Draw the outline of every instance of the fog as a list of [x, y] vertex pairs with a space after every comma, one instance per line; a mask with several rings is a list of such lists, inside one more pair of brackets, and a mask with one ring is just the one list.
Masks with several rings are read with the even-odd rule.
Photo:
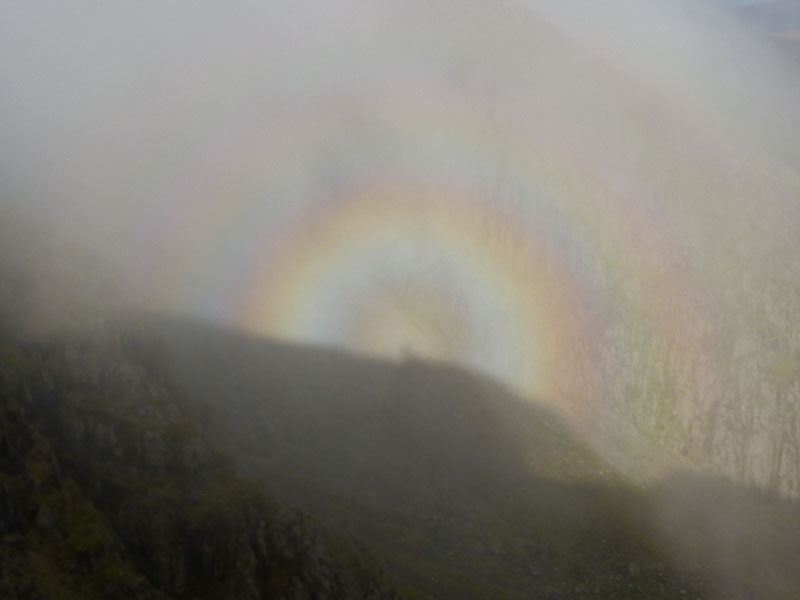
[[620, 416], [688, 460], [712, 465], [735, 478], [796, 492], [800, 487], [800, 435], [777, 427], [798, 411], [800, 339], [797, 236], [800, 190], [800, 64], [779, 36], [800, 23], [764, 20], [750, 3], [704, 2], [361, 2], [141, 2], [130, 4], [8, 2], [0, 11], [0, 148], [4, 201], [19, 205], [104, 260], [117, 300], [129, 306], [200, 316], [249, 332], [388, 357], [411, 355], [457, 363], [487, 372], [528, 395], [546, 398], [601, 445]]

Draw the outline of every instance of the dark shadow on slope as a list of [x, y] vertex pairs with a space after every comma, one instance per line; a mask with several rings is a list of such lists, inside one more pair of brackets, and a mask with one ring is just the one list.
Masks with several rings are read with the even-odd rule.
[[450, 365], [428, 363], [411, 358], [398, 362], [355, 356], [342, 351], [275, 342], [185, 320], [154, 318], [139, 321], [135, 334], [129, 327], [128, 348], [171, 382], [191, 414], [240, 459], [279, 463], [314, 472], [321, 481], [348, 489], [369, 487], [373, 481], [380, 490], [400, 481], [403, 488], [391, 491], [403, 495], [413, 484], [446, 486], [460, 493], [482, 493], [489, 488], [515, 489], [523, 486], [530, 473], [562, 480], [599, 481], [613, 470], [576, 439], [564, 421], [542, 406], [517, 398], [498, 382]]
[[[361, 538], [395, 576], [438, 597], [551, 598], [796, 598], [800, 581], [789, 563], [800, 554], [794, 539], [769, 523], [794, 528], [800, 521], [796, 506], [702, 479], [676, 478], [646, 492], [628, 487], [550, 411], [520, 399], [490, 379], [450, 366], [412, 360], [393, 362], [356, 357], [340, 351], [292, 345], [246, 336], [193, 321], [152, 316], [135, 318], [126, 326], [125, 343], [130, 352], [159, 372], [187, 411], [235, 460], [242, 471], [265, 480], [274, 494]], [[749, 514], [758, 515], [753, 528], [742, 527]], [[746, 561], [758, 566], [758, 575], [742, 567]]]

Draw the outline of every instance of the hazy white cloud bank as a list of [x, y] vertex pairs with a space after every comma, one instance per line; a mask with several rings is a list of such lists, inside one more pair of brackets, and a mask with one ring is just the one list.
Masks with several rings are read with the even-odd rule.
[[[679, 256], [745, 231], [730, 229], [765, 204], [764, 214], [791, 214], [797, 189], [799, 101], [796, 67], [717, 3], [616, 0], [609, 2], [346, 2], [5, 3], [0, 13], [0, 149], [5, 193], [78, 238], [117, 265], [131, 297], [173, 309], [197, 311], [246, 324], [243, 287], [261, 285], [292, 294], [336, 295], [289, 277], [321, 281], [311, 256], [335, 255], [343, 235], [366, 240], [389, 219], [387, 241], [410, 210], [408, 230], [430, 229], [405, 238], [422, 273], [453, 271], [448, 253], [465, 257], [464, 273], [450, 274], [459, 299], [447, 299], [464, 314], [495, 315], [474, 330], [489, 330], [503, 311], [474, 308], [505, 305], [536, 289], [567, 287], [605, 306], [619, 301], [585, 289], [617, 278], [619, 289], [647, 289], [648, 269], [623, 262], [621, 256], [659, 254], [657, 240], [664, 237]], [[542, 245], [535, 273], [560, 273], [560, 279], [516, 289], [522, 267], [510, 258], [527, 244]], [[461, 233], [447, 238], [444, 211], [420, 217], [421, 188], [438, 190], [459, 216], [448, 225]], [[396, 239], [397, 256], [380, 249], [404, 279], [417, 268]], [[336, 203], [353, 207], [336, 236], [317, 221], [333, 222]], [[463, 290], [510, 286], [504, 301]], [[486, 282], [498, 263], [507, 266], [508, 279]], [[544, 314], [561, 301], [535, 299], [530, 304]], [[342, 254], [340, 267], [353, 279], [357, 263]], [[290, 255], [306, 262], [272, 264], [274, 257]], [[493, 213], [499, 206], [503, 216], [465, 217], [470, 211]], [[354, 189], [376, 198], [359, 205]], [[485, 237], [481, 251], [463, 242]], [[503, 230], [509, 222], [520, 228], [514, 237]], [[376, 205], [384, 221], [361, 208]], [[328, 240], [329, 247], [313, 247], [313, 240]], [[351, 288], [370, 293], [363, 281]], [[366, 242], [362, 252], [379, 252]], [[632, 219], [623, 228], [618, 215]]]

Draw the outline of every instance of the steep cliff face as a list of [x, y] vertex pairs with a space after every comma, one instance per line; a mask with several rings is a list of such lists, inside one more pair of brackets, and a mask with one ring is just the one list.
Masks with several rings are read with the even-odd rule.
[[158, 599], [165, 597], [139, 572], [107, 517], [97, 509], [73, 477], [73, 469], [66, 466], [71, 460], [61, 457], [46, 432], [40, 402], [53, 393], [53, 380], [40, 370], [31, 353], [9, 344], [0, 346], [0, 598], [71, 598], [90, 597]]
[[55, 339], [31, 345], [8, 339], [0, 347], [0, 598], [249, 598], [396, 598], [374, 566], [353, 545], [325, 533], [321, 526], [302, 514], [268, 500], [262, 485], [235, 477], [225, 458], [213, 449], [148, 372], [127, 358], [115, 338], [99, 330], [92, 336]]

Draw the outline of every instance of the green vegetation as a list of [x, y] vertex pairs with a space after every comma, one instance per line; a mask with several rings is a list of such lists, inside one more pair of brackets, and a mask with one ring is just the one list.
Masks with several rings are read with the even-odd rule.
[[226, 536], [230, 534], [242, 514], [249, 509], [257, 510], [266, 517], [276, 509], [268, 500], [262, 483], [234, 476], [230, 473], [217, 473], [204, 488], [195, 494], [195, 499], [185, 510], [189, 528], [206, 532], [211, 532], [215, 535]]
[[0, 368], [4, 369], [16, 375], [23, 375], [32, 369], [32, 362], [25, 352], [19, 348], [8, 344], [0, 344]]
[[64, 528], [66, 537], [65, 543], [78, 554], [86, 554], [91, 555], [103, 552], [106, 548], [114, 543], [112, 531], [105, 519], [85, 500], [74, 498], [65, 509]]

